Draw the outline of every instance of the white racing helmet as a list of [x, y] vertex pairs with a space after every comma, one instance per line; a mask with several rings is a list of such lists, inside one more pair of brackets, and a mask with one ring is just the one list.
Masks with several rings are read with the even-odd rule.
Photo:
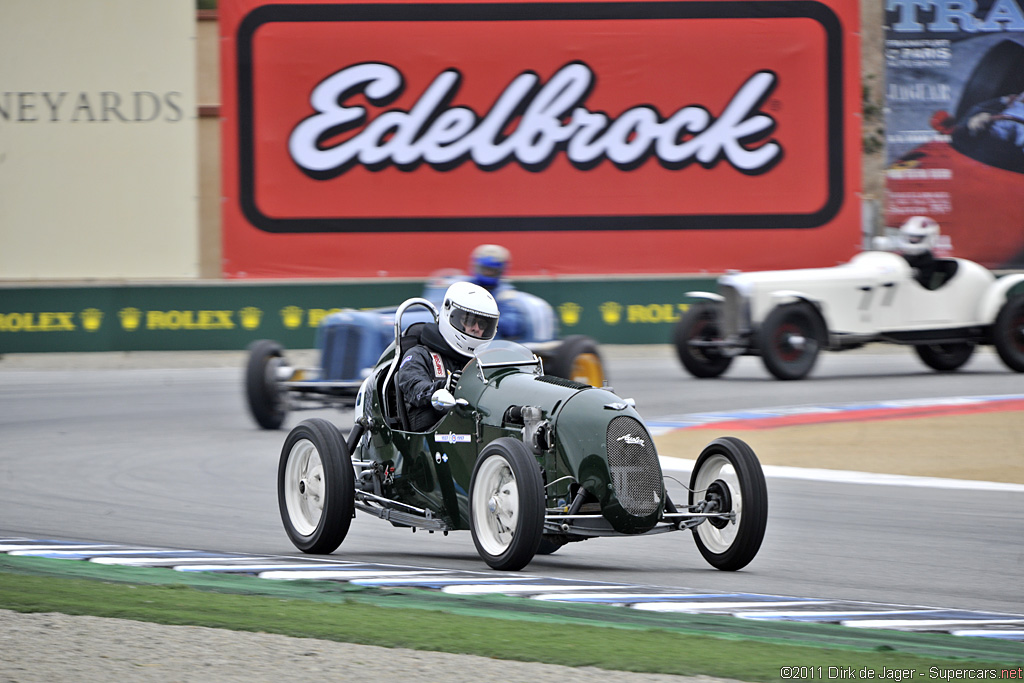
[[938, 245], [940, 230], [938, 223], [929, 217], [921, 216], [912, 216], [900, 226], [897, 241], [897, 248], [904, 254], [912, 255], [919, 254], [932, 250]]
[[497, 305], [492, 295], [484, 288], [470, 282], [456, 282], [449, 287], [445, 294], [439, 315], [438, 324], [440, 333], [450, 347], [462, 355], [471, 356], [478, 345], [494, 338], [496, 333], [499, 314]]

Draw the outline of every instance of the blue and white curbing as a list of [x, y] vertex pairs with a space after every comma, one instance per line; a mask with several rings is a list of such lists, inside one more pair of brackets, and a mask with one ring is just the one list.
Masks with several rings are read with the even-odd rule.
[[830, 623], [855, 628], [947, 633], [958, 636], [991, 638], [1024, 642], [1024, 615], [745, 593], [699, 593], [667, 588], [521, 575], [511, 577], [482, 572], [383, 564], [346, 562], [287, 556], [270, 557], [40, 539], [0, 539], [0, 554], [79, 560], [108, 565], [172, 568], [177, 571], [246, 574], [269, 580], [329, 580], [370, 587], [431, 589], [454, 595], [478, 595], [499, 594], [553, 602], [607, 604], [663, 613], [716, 614], [751, 620]]

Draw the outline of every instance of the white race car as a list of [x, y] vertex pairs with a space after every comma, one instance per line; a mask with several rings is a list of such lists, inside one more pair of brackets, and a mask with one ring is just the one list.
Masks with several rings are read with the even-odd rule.
[[820, 350], [840, 351], [879, 341], [913, 346], [924, 364], [938, 371], [953, 371], [965, 364], [978, 344], [993, 344], [1004, 363], [1016, 372], [1024, 372], [1024, 286], [1024, 273], [998, 277], [975, 262], [956, 258], [937, 259], [937, 272], [924, 285], [902, 255], [886, 251], [866, 251], [837, 267], [756, 272], [731, 272], [719, 278], [717, 292], [688, 292], [695, 300], [677, 324], [673, 338], [680, 361], [691, 374], [705, 379], [722, 375], [737, 355], [760, 355], [771, 374], [780, 379], [802, 379], [812, 370]]

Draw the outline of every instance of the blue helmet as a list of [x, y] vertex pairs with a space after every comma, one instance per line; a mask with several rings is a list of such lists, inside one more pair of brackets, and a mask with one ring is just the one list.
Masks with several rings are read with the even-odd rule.
[[510, 260], [510, 252], [505, 248], [499, 245], [485, 244], [475, 248], [471, 257], [471, 267], [473, 275], [473, 282], [486, 288], [491, 289], [498, 285]]

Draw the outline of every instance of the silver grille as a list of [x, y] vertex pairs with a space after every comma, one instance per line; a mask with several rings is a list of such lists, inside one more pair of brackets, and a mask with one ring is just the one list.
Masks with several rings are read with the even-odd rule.
[[620, 416], [611, 420], [607, 430], [607, 453], [609, 470], [618, 500], [629, 514], [640, 517], [653, 513], [661, 505], [662, 489], [662, 473], [651, 436], [640, 422], [632, 417]]
[[743, 325], [741, 308], [743, 303], [743, 298], [735, 288], [729, 285], [719, 285], [719, 292], [724, 298], [722, 309], [722, 318], [720, 321], [720, 331], [723, 339], [728, 339], [736, 336]]

